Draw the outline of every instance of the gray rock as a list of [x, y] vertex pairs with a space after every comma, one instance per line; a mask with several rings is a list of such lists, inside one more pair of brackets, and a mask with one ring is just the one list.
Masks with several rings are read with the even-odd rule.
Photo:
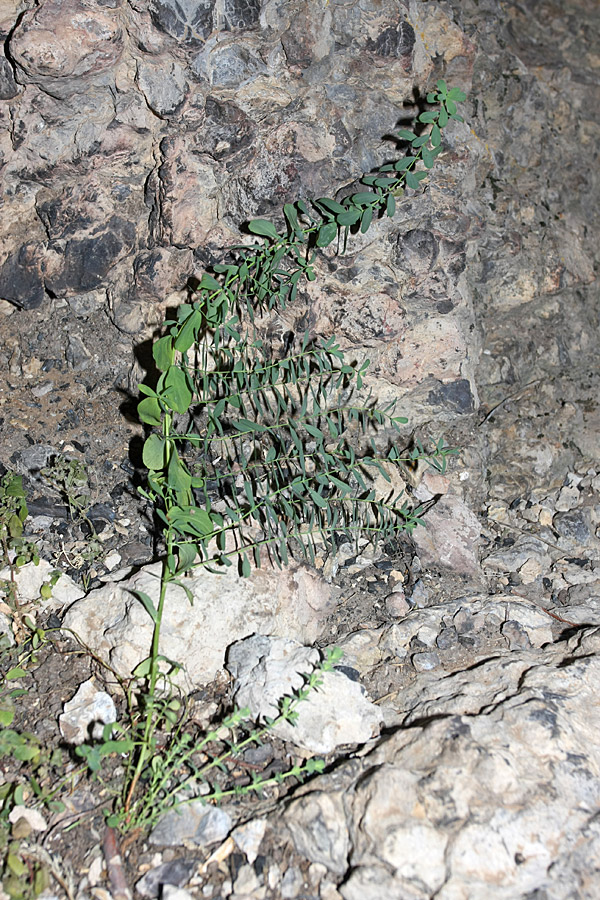
[[171, 36], [181, 41], [194, 42], [206, 39], [214, 28], [213, 13], [216, 0], [152, 0], [150, 7], [153, 19], [157, 26]]
[[146, 872], [135, 884], [136, 892], [144, 898], [166, 897], [166, 888], [183, 888], [190, 878], [196, 866], [197, 862], [178, 858], [155, 867]]
[[481, 523], [460, 497], [448, 493], [426, 514], [427, 529], [417, 529], [414, 533], [414, 538], [422, 565], [439, 567], [470, 578], [477, 585], [483, 585], [483, 576], [479, 565], [478, 550], [481, 534]]
[[232, 826], [232, 819], [228, 812], [221, 808], [208, 805], [199, 801], [194, 801], [179, 806], [169, 811], [162, 816], [150, 835], [149, 839], [152, 844], [168, 846], [179, 846], [186, 843], [207, 847], [220, 842], [226, 838]]
[[[364, 743], [377, 733], [382, 721], [381, 710], [367, 699], [360, 684], [336, 670], [322, 673], [322, 685], [311, 692], [307, 699], [298, 705], [298, 716], [293, 726], [285, 721], [272, 728], [274, 734], [312, 753], [327, 754], [343, 744]], [[284, 696], [290, 696], [305, 684], [304, 674], [309, 676], [319, 657], [316, 650], [302, 646], [295, 641], [256, 635], [232, 645], [229, 651], [227, 666], [234, 678], [234, 697], [239, 707], [249, 707], [256, 718], [275, 717], [279, 714], [279, 703]]]
[[158, 63], [140, 62], [137, 68], [137, 81], [150, 108], [159, 116], [168, 116], [174, 114], [180, 107], [185, 99], [188, 88], [184, 70], [178, 63], [172, 62], [167, 65]]
[[[172, 584], [167, 590], [166, 613], [161, 632], [161, 653], [183, 665], [181, 680], [192, 688], [208, 683], [223, 665], [227, 648], [231, 643], [257, 631], [270, 630], [272, 634], [293, 635], [305, 643], [315, 639], [330, 608], [332, 594], [330, 586], [305, 567], [295, 564], [284, 570], [261, 568], [247, 579], [240, 577], [232, 566], [220, 575], [197, 569], [182, 580], [194, 598], [193, 606], [182, 588]], [[147, 594], [156, 606], [158, 602], [161, 566], [156, 564], [145, 567], [125, 581], [108, 584], [91, 592], [67, 611], [63, 623], [74, 630], [87, 644], [110, 659], [112, 665], [126, 677], [147, 657], [152, 637], [153, 622], [134, 592], [139, 590]]]
[[256, 859], [265, 833], [267, 821], [266, 818], [255, 818], [246, 823], [238, 826], [231, 832], [231, 836], [238, 847], [245, 855], [250, 865], [252, 865]]
[[11, 99], [17, 95], [20, 89], [15, 80], [13, 70], [8, 60], [2, 55], [0, 58], [0, 99], [5, 100]]
[[309, 784], [282, 816], [299, 853], [343, 876], [340, 891], [345, 900], [366, 897], [454, 898], [464, 896], [502, 900], [543, 891], [547, 896], [565, 898], [587, 878], [586, 869], [574, 869], [572, 850], [582, 839], [593, 859], [599, 850], [600, 829], [595, 828], [594, 814], [600, 790], [600, 712], [594, 699], [600, 667], [600, 628], [589, 628], [563, 644], [504, 652], [478, 666], [475, 681], [469, 668], [440, 680], [433, 675], [426, 688], [423, 683], [412, 690], [413, 706], [404, 726], [359, 761], [353, 760]]
[[440, 664], [440, 659], [438, 654], [434, 651], [415, 653], [411, 658], [411, 661], [415, 669], [420, 672], [427, 671], [437, 668]]

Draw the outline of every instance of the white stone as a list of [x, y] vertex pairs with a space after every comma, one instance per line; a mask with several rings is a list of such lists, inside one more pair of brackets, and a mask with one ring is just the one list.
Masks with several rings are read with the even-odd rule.
[[555, 509], [560, 512], [569, 511], [577, 507], [581, 500], [581, 496], [580, 492], [576, 486], [567, 485], [561, 489], [555, 505]]
[[[116, 722], [117, 718], [115, 705], [111, 697], [106, 692], [99, 690], [94, 678], [90, 678], [80, 686], [73, 698], [64, 705], [64, 712], [59, 718], [59, 725], [61, 733], [67, 742], [72, 745], [82, 744], [92, 736], [100, 739], [104, 724]], [[90, 735], [90, 725], [94, 726]]]
[[[322, 673], [322, 685], [313, 691], [297, 708], [298, 716], [293, 726], [286, 720], [273, 727], [273, 732], [279, 737], [315, 754], [328, 754], [340, 745], [365, 742], [377, 734], [383, 720], [381, 710], [367, 699], [360, 685], [336, 670]], [[309, 674], [318, 659], [318, 653], [293, 641], [257, 635], [239, 642], [231, 647], [227, 666], [234, 676], [234, 697], [239, 707], [248, 707], [257, 718], [277, 716], [279, 709], [279, 701], [304, 685], [303, 674]]]
[[10, 824], [16, 824], [19, 820], [24, 819], [28, 824], [32, 831], [37, 831], [42, 832], [46, 830], [48, 826], [44, 817], [40, 811], [35, 809], [29, 808], [23, 805], [15, 805], [10, 811], [8, 817]]
[[237, 827], [231, 832], [231, 836], [241, 851], [245, 854], [249, 864], [253, 864], [257, 857], [261, 843], [264, 837], [267, 821], [265, 817], [253, 819], [246, 823]]
[[[36, 609], [46, 611], [61, 610], [84, 596], [85, 592], [67, 575], [61, 574], [56, 582], [52, 587], [52, 595], [47, 601], [42, 598], [40, 592], [42, 585], [50, 580], [51, 576], [58, 570], [45, 560], [41, 558], [36, 566], [32, 561], [17, 569], [15, 573], [15, 581], [19, 604], [35, 603]], [[0, 571], [0, 580], [10, 580], [10, 571], [7, 567]], [[5, 596], [1, 590], [0, 596]]]
[[[184, 666], [178, 679], [190, 689], [208, 683], [223, 666], [227, 647], [237, 640], [256, 632], [291, 636], [306, 644], [315, 640], [330, 607], [332, 590], [323, 579], [306, 567], [295, 564], [283, 570], [266, 568], [255, 570], [249, 578], [239, 576], [234, 565], [218, 575], [198, 568], [181, 580], [193, 597], [192, 605], [182, 587], [173, 584], [168, 587], [161, 636], [160, 653]], [[156, 608], [160, 589], [161, 564], [153, 564], [142, 569], [123, 582], [105, 584], [71, 607], [62, 622], [77, 633], [87, 645], [106, 658], [126, 678], [149, 653], [153, 629], [152, 618], [134, 593], [140, 591], [148, 595]]]

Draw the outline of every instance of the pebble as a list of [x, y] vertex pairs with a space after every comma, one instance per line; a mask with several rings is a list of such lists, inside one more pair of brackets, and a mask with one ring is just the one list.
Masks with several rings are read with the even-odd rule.
[[232, 831], [231, 836], [238, 847], [245, 854], [249, 864], [253, 864], [257, 857], [260, 846], [265, 834], [266, 824], [267, 821], [265, 817], [253, 819], [246, 823], [237, 827]]
[[415, 654], [411, 657], [411, 661], [414, 667], [417, 671], [429, 671], [436, 668], [440, 665], [440, 659], [438, 653], [434, 651], [427, 651]]
[[149, 836], [149, 843], [166, 846], [180, 846], [185, 840], [204, 847], [221, 842], [227, 837], [232, 826], [232, 818], [224, 808], [208, 806], [198, 800], [168, 811], [162, 816]]
[[411, 596], [412, 604], [418, 608], [425, 608], [430, 600], [431, 596], [430, 589], [426, 588], [422, 580], [420, 579], [414, 584]]
[[135, 883], [136, 891], [140, 896], [148, 900], [160, 896], [165, 897], [165, 887], [182, 888], [189, 880], [196, 866], [196, 861], [179, 858], [164, 863], [149, 870]]
[[577, 507], [580, 501], [580, 493], [576, 486], [566, 486], [561, 489], [555, 504], [555, 509], [560, 512], [564, 512], [569, 511]]
[[385, 607], [388, 614], [393, 617], [397, 618], [401, 618], [405, 616], [409, 613], [411, 608], [406, 598], [404, 590], [401, 588], [394, 591], [385, 598]]

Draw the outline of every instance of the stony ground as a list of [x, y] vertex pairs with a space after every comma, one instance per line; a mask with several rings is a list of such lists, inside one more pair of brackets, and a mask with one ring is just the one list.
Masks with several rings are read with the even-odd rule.
[[[452, 131], [441, 167], [423, 196], [407, 198], [396, 219], [344, 259], [323, 259], [318, 284], [286, 325], [302, 322], [373, 358], [373, 387], [385, 397], [400, 395], [413, 426], [461, 448], [446, 477], [419, 473], [406, 488], [420, 502], [436, 501], [413, 539], [318, 560], [333, 601], [316, 616], [311, 644], [342, 647], [348, 681], [357, 677], [380, 712], [383, 738], [341, 745], [327, 755], [327, 773], [304, 786], [226, 805], [229, 826], [207, 838], [197, 818], [171, 842], [134, 834], [122, 843], [126, 881], [142, 897], [158, 896], [161, 883], [207, 898], [403, 898], [594, 899], [600, 874], [600, 716], [594, 690], [600, 647], [600, 439], [597, 280], [599, 91], [597, 15], [592, 3], [423, 3], [395, 4], [330, 0], [329, 4], [224, 3], [152, 4], [152, 17], [136, 4], [73, 3], [73, 15], [91, 11], [98, 21], [117, 8], [121, 30], [110, 46], [124, 53], [74, 77], [86, 86], [87, 109], [64, 87], [29, 61], [26, 27], [16, 29], [1, 81], [7, 108], [3, 138], [8, 226], [2, 233], [1, 310], [0, 463], [24, 476], [29, 512], [26, 531], [47, 563], [68, 575], [81, 592], [101, 590], [111, 573], [155, 559], [155, 522], [140, 496], [142, 428], [135, 418], [136, 386], [147, 370], [150, 338], [168, 306], [184, 298], [183, 282], [251, 215], [271, 215], [303, 185], [309, 194], [328, 193], [381, 161], [389, 150], [380, 140], [414, 86], [443, 77], [467, 91], [466, 124]], [[119, 777], [119, 760], [113, 759], [102, 782], [80, 778], [60, 794], [66, 809], [47, 815], [40, 833], [12, 825], [12, 838], [33, 848], [21, 878], [28, 897], [37, 859], [55, 896], [120, 900], [103, 864], [104, 810]], [[44, 786], [76, 767], [57, 725], [64, 704], [91, 675], [103, 682], [102, 669], [64, 633], [50, 630], [51, 640], [28, 665], [14, 727], [31, 733], [59, 756], [43, 759], [39, 777]], [[242, 785], [260, 765], [271, 775], [308, 752], [276, 738], [230, 766], [231, 777]], [[103, 224], [117, 209], [120, 246], [105, 269], [85, 280], [76, 254], [94, 255]], [[231, 703], [235, 679], [224, 671], [212, 685], [193, 686], [199, 721]], [[3, 6], [2, 33], [33, 20], [34, 3]], [[108, 130], [103, 89], [116, 82], [116, 118]], [[56, 628], [64, 610], [38, 605], [39, 624]], [[19, 778], [19, 767], [5, 754], [0, 769], [5, 782]], [[57, 3], [44, 2], [51, 28], [63, 27]], [[228, 20], [221, 44], [209, 37], [217, 15]], [[35, 264], [15, 263], [22, 246], [31, 248]], [[5, 653], [6, 669], [16, 661], [15, 650]]]

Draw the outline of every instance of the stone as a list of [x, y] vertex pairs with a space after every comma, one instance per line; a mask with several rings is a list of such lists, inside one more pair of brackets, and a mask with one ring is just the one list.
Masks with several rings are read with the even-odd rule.
[[0, 269], [0, 297], [26, 310], [39, 308], [45, 297], [44, 281], [41, 272], [41, 260], [40, 245], [33, 243], [25, 243], [12, 253], [4, 260]]
[[[293, 725], [285, 721], [273, 726], [272, 733], [314, 754], [327, 754], [343, 744], [364, 743], [378, 732], [383, 719], [380, 709], [367, 699], [360, 684], [338, 670], [321, 673], [322, 684], [297, 706], [298, 715]], [[275, 718], [279, 713], [279, 703], [284, 696], [290, 696], [305, 684], [304, 675], [309, 675], [318, 661], [318, 652], [287, 639], [256, 635], [232, 645], [229, 650], [227, 666], [234, 679], [234, 697], [239, 707], [248, 707], [256, 718]]]
[[81, 93], [86, 81], [93, 80], [95, 84], [110, 83], [113, 69], [123, 52], [124, 34], [117, 17], [96, 7], [91, 9], [85, 3], [78, 0], [48, 0], [40, 8], [25, 12], [9, 42], [11, 57], [19, 68], [22, 79], [38, 84], [51, 95], [63, 99], [74, 93]]
[[193, 895], [182, 887], [170, 884], [164, 884], [162, 887], [161, 896], [162, 900], [195, 900], [194, 895]]
[[238, 826], [231, 831], [231, 836], [238, 847], [245, 855], [250, 865], [254, 863], [258, 855], [261, 843], [265, 834], [267, 820], [265, 817], [252, 819], [248, 822]]
[[[179, 858], [164, 863], [149, 870], [135, 884], [136, 892], [144, 898], [166, 897], [166, 889], [170, 888], [181, 889], [188, 882], [196, 866], [196, 862]], [[176, 896], [174, 900], [186, 900], [186, 898], [180, 898]]]
[[555, 504], [555, 509], [559, 512], [565, 512], [576, 508], [581, 501], [581, 495], [576, 485], [570, 484], [562, 487]]
[[331, 872], [341, 875], [346, 871], [350, 849], [349, 835], [346, 823], [341, 795], [330, 792], [311, 791], [311, 793], [291, 802], [283, 815], [284, 823], [292, 838], [297, 851], [312, 862], [324, 865]]
[[0, 55], [0, 99], [5, 100], [9, 100], [16, 96], [19, 92], [19, 87], [16, 82], [14, 76], [14, 72], [11, 65], [4, 55]]
[[48, 825], [45, 818], [39, 810], [33, 809], [20, 804], [12, 806], [8, 815], [8, 821], [14, 825], [21, 821], [25, 821], [31, 831], [43, 832], [47, 829]]
[[428, 651], [415, 654], [411, 657], [411, 661], [415, 669], [419, 672], [432, 670], [440, 665], [440, 659], [438, 654], [434, 651]]
[[[32, 604], [33, 608], [27, 615], [36, 615], [36, 609], [45, 612], [62, 610], [84, 596], [85, 592], [67, 575], [60, 573], [56, 582], [52, 585], [51, 596], [47, 599], [43, 599], [40, 592], [43, 584], [51, 582], [57, 569], [44, 559], [40, 559], [38, 565], [32, 562], [18, 568], [14, 575], [19, 605]], [[9, 568], [0, 570], [0, 581], [10, 579], [10, 573]]]
[[[183, 669], [178, 678], [192, 689], [211, 681], [224, 664], [227, 648], [238, 640], [258, 631], [292, 636], [304, 643], [315, 640], [331, 607], [332, 588], [306, 567], [295, 563], [282, 571], [263, 567], [246, 579], [239, 575], [234, 565], [218, 575], [198, 568], [181, 580], [193, 597], [193, 605], [182, 588], [171, 584], [167, 590], [166, 611], [161, 632], [161, 653], [181, 664]], [[148, 595], [156, 607], [160, 584], [161, 564], [152, 564], [123, 581], [107, 583], [70, 607], [62, 623], [77, 633], [86, 644], [109, 660], [119, 673], [126, 678], [149, 653], [154, 623], [134, 592], [141, 591]]]
[[406, 615], [410, 610], [410, 606], [406, 599], [404, 590], [400, 589], [393, 592], [385, 598], [385, 608], [389, 615], [393, 617], [400, 618]]
[[99, 690], [95, 678], [90, 678], [80, 686], [73, 698], [63, 705], [64, 712], [59, 718], [59, 724], [61, 733], [66, 742], [72, 746], [81, 745], [92, 737], [98, 740], [102, 737], [103, 726], [117, 721], [117, 715], [115, 705], [111, 697], [106, 692]]
[[600, 628], [589, 627], [563, 643], [499, 652], [478, 665], [475, 681], [469, 666], [442, 679], [432, 675], [428, 684], [407, 689], [413, 699], [403, 726], [359, 760], [350, 760], [330, 774], [317, 777], [289, 807], [283, 816], [297, 851], [311, 862], [320, 862], [341, 878], [340, 892], [345, 900], [369, 897], [420, 898], [488, 897], [499, 900], [544, 891], [547, 896], [565, 897], [588, 878], [585, 867], [574, 874], [571, 847], [583, 840], [592, 859], [597, 852], [600, 830], [588, 828], [600, 793], [600, 710], [594, 698], [600, 662]]
[[167, 34], [179, 40], [194, 43], [205, 40], [214, 28], [213, 15], [216, 0], [152, 0], [150, 7], [152, 17], [156, 25]]
[[184, 843], [207, 847], [220, 842], [226, 838], [232, 828], [232, 820], [230, 814], [222, 808], [208, 805], [199, 800], [184, 804], [166, 812], [159, 820], [149, 837], [150, 844], [177, 847]]
[[441, 498], [439, 502], [429, 510], [425, 517], [426, 528], [417, 529], [413, 534], [418, 553], [423, 565], [436, 565], [457, 574], [469, 577], [476, 583], [482, 584], [483, 580], [478, 558], [478, 549], [481, 533], [481, 524], [465, 502], [455, 495], [447, 494]]
[[168, 67], [148, 62], [139, 62], [137, 69], [137, 81], [149, 107], [158, 115], [162, 117], [167, 117], [176, 113], [184, 101], [187, 93], [188, 87], [184, 69], [177, 62], [171, 62]]

